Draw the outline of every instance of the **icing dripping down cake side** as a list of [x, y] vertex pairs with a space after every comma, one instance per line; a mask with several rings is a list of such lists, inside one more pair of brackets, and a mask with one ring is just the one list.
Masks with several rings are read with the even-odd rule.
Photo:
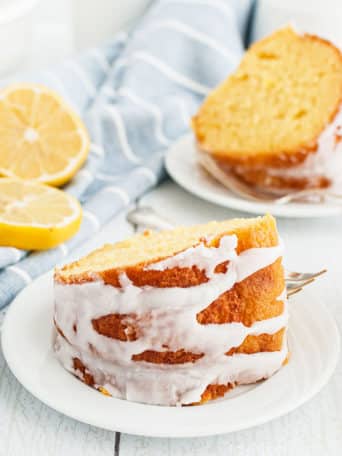
[[286, 336], [288, 318], [282, 257], [283, 248], [279, 240], [274, 219], [269, 215], [259, 218], [234, 220], [180, 228], [158, 233], [149, 232], [110, 246], [105, 246], [86, 257], [55, 272], [55, 309], [54, 322], [56, 329], [55, 352], [63, 366], [87, 384], [113, 396], [140, 402], [163, 405], [180, 405], [202, 403], [223, 395], [236, 384], [251, 383], [270, 376], [286, 362], [288, 354]]

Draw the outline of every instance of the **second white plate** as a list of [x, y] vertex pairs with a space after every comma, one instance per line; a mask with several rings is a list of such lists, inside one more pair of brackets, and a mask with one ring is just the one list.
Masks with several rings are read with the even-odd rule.
[[2, 345], [4, 355], [11, 370], [24, 387], [40, 400], [56, 410], [80, 421], [106, 429], [134, 434], [161, 437], [192, 437], [232, 432], [267, 422], [294, 409], [309, 399], [320, 390], [330, 377], [336, 365], [339, 351], [339, 336], [337, 328], [324, 303], [305, 300], [305, 293], [290, 302], [290, 315], [289, 346], [291, 354], [290, 362], [271, 378], [263, 382], [244, 387], [239, 387], [226, 395], [223, 399], [200, 406], [188, 407], [165, 407], [148, 405], [107, 397], [82, 383], [61, 367], [56, 359], [52, 350], [52, 337], [53, 297], [52, 274], [46, 274], [35, 281], [18, 295], [9, 308], [2, 331]]
[[193, 136], [190, 134], [185, 136], [175, 143], [169, 150], [166, 157], [166, 166], [167, 170], [171, 176], [178, 184], [191, 193], [203, 199], [218, 205], [241, 211], [257, 214], [264, 214], [268, 212], [280, 217], [316, 217], [335, 216], [342, 213], [342, 205], [337, 205], [328, 203], [324, 204], [319, 204], [291, 203], [284, 205], [279, 205], [272, 203], [256, 202], [244, 199], [239, 196], [234, 194], [208, 175], [197, 163], [197, 154]]

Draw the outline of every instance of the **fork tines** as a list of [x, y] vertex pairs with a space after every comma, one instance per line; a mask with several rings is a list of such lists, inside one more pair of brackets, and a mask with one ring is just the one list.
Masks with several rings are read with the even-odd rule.
[[287, 297], [289, 297], [300, 291], [307, 285], [311, 283], [318, 277], [325, 273], [327, 269], [324, 269], [315, 273], [300, 273], [296, 272], [286, 271], [285, 276], [286, 285], [287, 293]]

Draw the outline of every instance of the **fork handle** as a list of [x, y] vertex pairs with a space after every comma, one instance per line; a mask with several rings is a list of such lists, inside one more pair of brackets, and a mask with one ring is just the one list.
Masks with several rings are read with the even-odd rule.
[[135, 225], [139, 228], [142, 228], [154, 230], [165, 230], [174, 228], [174, 224], [164, 217], [158, 214], [152, 207], [148, 206], [141, 206], [134, 209], [128, 213], [126, 218], [131, 224]]

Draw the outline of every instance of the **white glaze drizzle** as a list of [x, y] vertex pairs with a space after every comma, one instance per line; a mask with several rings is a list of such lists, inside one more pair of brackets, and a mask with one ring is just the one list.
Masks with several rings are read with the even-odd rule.
[[202, 393], [209, 384], [244, 384], [253, 383], [261, 379], [266, 379], [280, 369], [288, 354], [286, 336], [281, 350], [272, 352], [261, 352], [253, 354], [236, 354], [232, 356], [226, 356], [222, 355], [215, 360], [215, 364], [211, 365], [202, 358], [195, 363], [188, 363], [184, 365], [152, 365], [148, 363], [137, 363], [124, 367], [105, 360], [86, 352], [80, 352], [72, 346], [58, 334], [56, 339], [55, 348], [57, 356], [67, 370], [76, 375], [83, 380], [83, 373], [73, 368], [73, 358], [80, 358], [88, 368], [87, 373], [93, 375], [96, 387], [103, 386], [109, 393], [115, 397], [134, 401], [159, 405], [179, 405], [199, 402]]
[[[339, 187], [342, 183], [342, 141], [336, 141], [336, 136], [342, 136], [342, 109], [341, 107], [334, 119], [324, 130], [320, 135], [318, 139], [316, 151], [308, 154], [307, 158], [303, 162], [296, 166], [292, 166], [287, 168], [277, 168], [267, 167], [267, 175], [278, 177], [301, 178], [309, 178], [323, 176], [331, 180], [333, 186]], [[249, 168], [243, 167], [236, 167], [242, 172]], [[262, 169], [257, 167], [252, 167], [249, 169], [254, 170]]]
[[[68, 370], [72, 370], [70, 352], [76, 353], [90, 367], [98, 385], [112, 385], [118, 396], [149, 403], [172, 404], [198, 401], [202, 392], [208, 384], [220, 381], [228, 383], [230, 378], [240, 378], [242, 374], [231, 365], [239, 365], [236, 355], [228, 358], [225, 354], [229, 349], [240, 345], [247, 335], [272, 334], [287, 326], [288, 316], [286, 306], [281, 316], [254, 323], [250, 328], [240, 323], [212, 324], [202, 325], [197, 322], [196, 315], [234, 285], [255, 272], [271, 264], [282, 255], [282, 246], [250, 249], [236, 255], [237, 236], [224, 236], [217, 247], [207, 247], [202, 243], [192, 248], [150, 266], [146, 269], [162, 270], [175, 267], [190, 267], [194, 265], [206, 272], [209, 281], [189, 288], [175, 287], [171, 288], [137, 287], [123, 273], [120, 278], [121, 289], [106, 284], [99, 280], [83, 284], [67, 285], [55, 283], [55, 321], [71, 345], [59, 340], [56, 351], [59, 359]], [[138, 339], [134, 341], [121, 341], [98, 334], [93, 328], [92, 320], [108, 314], [129, 314], [123, 321], [138, 328]], [[169, 366], [132, 361], [132, 355], [148, 350], [165, 351], [165, 345], [168, 351], [176, 351], [182, 348], [186, 351], [205, 355], [196, 362]], [[149, 394], [149, 387], [145, 392], [140, 380], [147, 376], [159, 378], [160, 387], [154, 386], [153, 395]], [[225, 273], [215, 273], [215, 267], [228, 260], [230, 265]], [[284, 351], [270, 357], [279, 361], [275, 370], [281, 366], [286, 354], [286, 346]], [[96, 357], [90, 347], [96, 348]], [[247, 365], [249, 376], [254, 378]], [[268, 377], [268, 371], [260, 377]], [[78, 327], [75, 333], [74, 324]], [[167, 375], [160, 374], [167, 371]]]

